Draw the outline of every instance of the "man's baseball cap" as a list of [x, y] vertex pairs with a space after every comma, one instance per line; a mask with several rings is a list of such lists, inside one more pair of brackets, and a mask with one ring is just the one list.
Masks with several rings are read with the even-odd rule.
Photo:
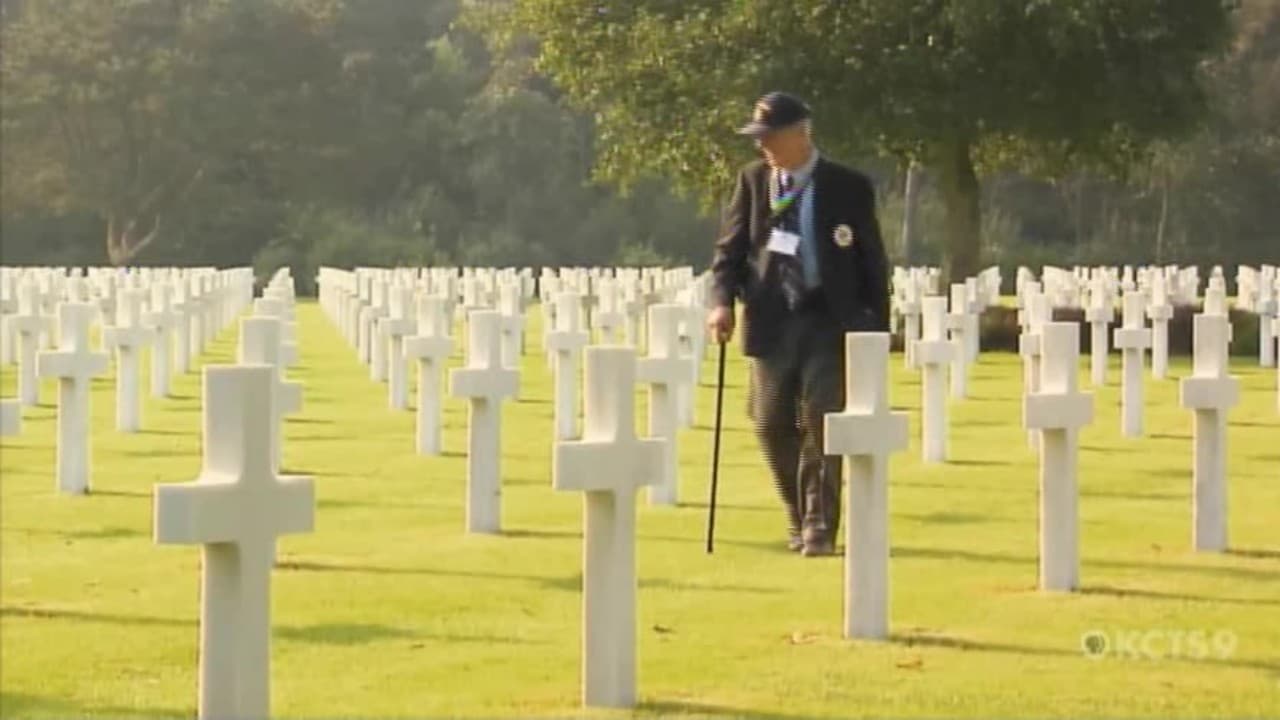
[[759, 138], [769, 133], [788, 127], [811, 117], [811, 111], [808, 105], [798, 98], [785, 92], [771, 92], [761, 97], [755, 104], [752, 121], [738, 130], [738, 134]]

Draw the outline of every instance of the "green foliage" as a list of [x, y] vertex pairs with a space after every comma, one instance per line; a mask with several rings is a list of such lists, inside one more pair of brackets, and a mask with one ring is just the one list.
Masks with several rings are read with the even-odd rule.
[[1228, 4], [1222, 0], [998, 0], [991, 2], [871, 0], [835, 3], [822, 0], [698, 0], [514, 0], [505, 29], [493, 35], [499, 46], [525, 30], [541, 42], [537, 66], [563, 88], [572, 102], [597, 114], [601, 176], [624, 185], [648, 174], [667, 176], [708, 203], [728, 184], [733, 166], [746, 156], [746, 145], [730, 131], [746, 117], [749, 102], [765, 90], [782, 87], [804, 94], [817, 108], [815, 123], [823, 147], [841, 158], [879, 151], [919, 158], [938, 173], [951, 228], [948, 257], [960, 275], [974, 271], [979, 260], [976, 167], [1060, 167], [1069, 162], [1090, 161], [1124, 168], [1151, 140], [1184, 133], [1201, 116], [1205, 97], [1195, 75], [1197, 66], [1220, 47], [1228, 35]]

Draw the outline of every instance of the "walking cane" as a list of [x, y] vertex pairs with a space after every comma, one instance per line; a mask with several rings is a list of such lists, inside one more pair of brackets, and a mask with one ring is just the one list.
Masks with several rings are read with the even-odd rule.
[[719, 347], [715, 412], [712, 467], [706, 547], [706, 552], [712, 555], [714, 548], [714, 536], [720, 452], [723, 401], [726, 358], [725, 342], [721, 341]]

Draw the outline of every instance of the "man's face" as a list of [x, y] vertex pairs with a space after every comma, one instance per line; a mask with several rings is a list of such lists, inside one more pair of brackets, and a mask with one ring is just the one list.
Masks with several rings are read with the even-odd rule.
[[803, 122], [771, 132], [757, 139], [756, 143], [768, 163], [775, 168], [793, 168], [802, 164], [808, 159], [810, 148], [808, 129]]

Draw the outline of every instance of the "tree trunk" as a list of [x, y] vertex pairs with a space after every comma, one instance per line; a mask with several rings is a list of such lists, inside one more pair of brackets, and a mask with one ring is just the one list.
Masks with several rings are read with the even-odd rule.
[[1169, 180], [1167, 174], [1162, 174], [1161, 181], [1161, 202], [1156, 234], [1155, 249], [1155, 263], [1158, 265], [1163, 264], [1165, 240], [1169, 205]]
[[158, 214], [150, 231], [142, 237], [137, 236], [137, 219], [130, 219], [120, 227], [117, 223], [115, 213], [108, 215], [106, 243], [108, 259], [112, 266], [118, 267], [127, 264], [140, 252], [154, 241], [159, 233], [160, 225], [160, 218]]
[[921, 168], [918, 162], [910, 160], [907, 168], [904, 192], [904, 203], [901, 250], [903, 263], [909, 267], [917, 263], [916, 239], [919, 232], [918, 222], [920, 199], [919, 189], [921, 178]]
[[967, 140], [958, 140], [941, 148], [935, 163], [945, 210], [946, 224], [946, 248], [943, 266], [943, 275], [946, 283], [961, 283], [978, 273], [981, 260], [980, 187], [970, 152], [970, 146]]

